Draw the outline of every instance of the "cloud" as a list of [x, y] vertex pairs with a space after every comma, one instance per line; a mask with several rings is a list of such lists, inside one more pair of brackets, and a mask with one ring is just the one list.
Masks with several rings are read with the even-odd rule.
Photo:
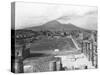
[[87, 24], [90, 28], [95, 29], [97, 28], [97, 9], [96, 7], [80, 6], [67, 5], [55, 4], [57, 5], [53, 4], [49, 4], [33, 3], [17, 2], [16, 1], [16, 6], [15, 10], [16, 8], [15, 13], [16, 13], [15, 18], [15, 29], [20, 29], [22, 28], [36, 26], [41, 25], [47, 22], [52, 20], [59, 19], [59, 22], [63, 23], [67, 23], [70, 22], [75, 25], [80, 27], [87, 28]]
[[65, 16], [63, 17], [62, 15], [61, 19], [60, 17], [58, 21], [65, 24], [71, 23], [79, 27], [92, 30], [97, 30], [97, 12], [93, 11], [94, 12], [88, 12], [82, 16], [76, 15], [78, 16]]

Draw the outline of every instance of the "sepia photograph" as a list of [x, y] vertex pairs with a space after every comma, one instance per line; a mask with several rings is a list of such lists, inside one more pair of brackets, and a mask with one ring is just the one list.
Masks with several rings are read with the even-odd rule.
[[97, 47], [98, 39], [97, 41], [98, 33], [98, 8], [94, 6], [73, 5], [62, 4], [48, 3], [43, 3], [25, 2], [12, 2], [11, 5], [11, 72], [16, 73], [29, 73], [42, 72], [61, 71], [78, 70], [93, 69], [97, 69], [98, 67], [98, 54]]

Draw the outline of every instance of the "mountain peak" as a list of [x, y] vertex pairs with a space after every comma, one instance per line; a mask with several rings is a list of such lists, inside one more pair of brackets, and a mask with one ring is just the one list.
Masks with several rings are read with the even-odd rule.
[[70, 23], [66, 24], [63, 24], [56, 20], [52, 20], [54, 21], [50, 21], [40, 26], [38, 26], [27, 28], [29, 29], [38, 31], [43, 30], [57, 31], [62, 31], [75, 30], [86, 30], [81, 28], [80, 28]]
[[49, 26], [60, 25], [61, 23], [56, 20], [52, 20], [54, 21], [50, 21], [42, 25], [46, 26], [44, 25]]

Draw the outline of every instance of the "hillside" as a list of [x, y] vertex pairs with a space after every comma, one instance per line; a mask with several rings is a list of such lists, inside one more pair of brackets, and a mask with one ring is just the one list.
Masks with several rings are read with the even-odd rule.
[[62, 24], [59, 22], [55, 20], [54, 20], [52, 21], [51, 21], [40, 26], [38, 26], [26, 28], [25, 29], [37, 31], [44, 30], [57, 31], [64, 31], [75, 30], [79, 30], [83, 31], [87, 29], [80, 28], [74, 25], [69, 23], [70, 24]]

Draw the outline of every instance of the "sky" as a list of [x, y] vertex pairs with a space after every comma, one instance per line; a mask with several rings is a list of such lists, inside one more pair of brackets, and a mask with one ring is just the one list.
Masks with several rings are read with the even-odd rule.
[[20, 2], [16, 2], [15, 5], [15, 29], [22, 29], [28, 27], [38, 26], [46, 23], [53, 20], [56, 20], [63, 24], [66, 24], [71, 23], [79, 27], [87, 29], [97, 30], [97, 23], [98, 11], [97, 7], [90, 6], [86, 6], [72, 5], [54, 4], [38, 3], [34, 3]]

